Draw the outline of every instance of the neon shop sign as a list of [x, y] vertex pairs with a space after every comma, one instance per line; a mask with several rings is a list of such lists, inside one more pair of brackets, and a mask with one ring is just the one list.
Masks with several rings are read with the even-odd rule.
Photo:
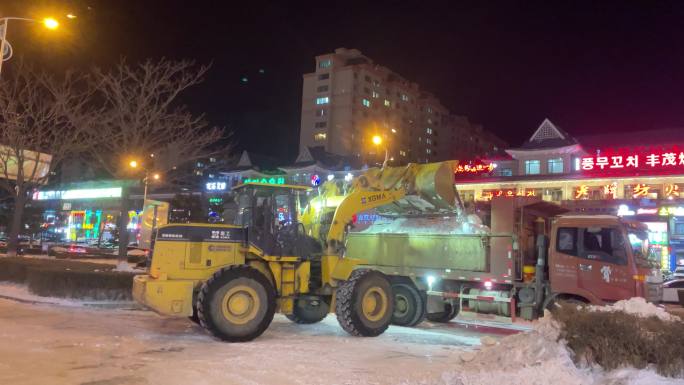
[[491, 200], [492, 198], [499, 197], [511, 198], [516, 197], [532, 197], [536, 196], [536, 191], [532, 189], [501, 189], [499, 190], [491, 191], [487, 191], [483, 192], [481, 196], [483, 200]]
[[654, 171], [679, 171], [684, 170], [684, 152], [671, 147], [671, 149], [659, 151], [626, 152], [604, 153], [601, 150], [600, 155], [581, 157], [579, 167], [582, 172], [604, 173], [607, 172], [623, 172], [631, 170]]
[[470, 164], [460, 165], [456, 166], [454, 172], [457, 174], [480, 174], [489, 173], [493, 171], [497, 166], [497, 165], [493, 163], [483, 164], [485, 163], [475, 164], [476, 165]]

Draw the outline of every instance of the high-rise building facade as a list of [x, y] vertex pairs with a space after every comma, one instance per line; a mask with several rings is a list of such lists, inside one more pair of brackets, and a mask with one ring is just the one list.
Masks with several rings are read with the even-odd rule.
[[[305, 74], [303, 82], [300, 148], [322, 146], [328, 152], [344, 156], [355, 156], [368, 163], [381, 161], [387, 148], [392, 164], [404, 164], [410, 162], [430, 162], [448, 159], [463, 159], [486, 154], [504, 147], [504, 143], [494, 136], [485, 132], [481, 127], [471, 125], [467, 118], [451, 115], [435, 96], [420, 89], [418, 85], [405, 79], [391, 70], [375, 63], [356, 49], [339, 48], [333, 53], [316, 56], [316, 72]], [[376, 134], [384, 138], [381, 145], [373, 144], [372, 139]]]

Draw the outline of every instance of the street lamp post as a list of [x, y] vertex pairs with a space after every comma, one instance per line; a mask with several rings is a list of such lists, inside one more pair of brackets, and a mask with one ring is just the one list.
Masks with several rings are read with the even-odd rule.
[[[376, 146], [380, 147], [378, 146], [382, 145], [383, 141], [382, 137], [379, 135], [374, 135], [372, 138], [372, 143]], [[382, 169], [386, 168], [387, 165], [389, 160], [389, 155], [388, 146], [385, 145], [384, 148], [385, 151], [385, 155], [384, 160], [382, 165]]]
[[[32, 22], [39, 22], [38, 20], [29, 18], [15, 17], [4, 17], [0, 19], [0, 74], [1, 74], [3, 62], [9, 60], [13, 54], [13, 50], [10, 44], [6, 41], [8, 26], [10, 20], [14, 20]], [[46, 28], [53, 30], [59, 27], [59, 23], [56, 19], [52, 18], [46, 18], [41, 21]], [[8, 52], [7, 58], [5, 58], [5, 52], [6, 48]]]

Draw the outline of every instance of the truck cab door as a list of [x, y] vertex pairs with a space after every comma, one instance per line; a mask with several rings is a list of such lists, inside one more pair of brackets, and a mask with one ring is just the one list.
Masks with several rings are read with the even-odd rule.
[[610, 301], [615, 301], [632, 297], [636, 295], [636, 288], [633, 282], [631, 268], [628, 262], [628, 254], [625, 241], [620, 228], [614, 227], [587, 227], [578, 229], [577, 287], [586, 290], [601, 300]]

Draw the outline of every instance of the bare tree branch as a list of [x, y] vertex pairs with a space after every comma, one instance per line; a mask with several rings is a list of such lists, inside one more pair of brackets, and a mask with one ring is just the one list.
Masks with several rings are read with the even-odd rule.
[[91, 155], [114, 177], [131, 177], [131, 171], [126, 165], [131, 158], [143, 163], [143, 168], [164, 173], [189, 162], [216, 154], [230, 151], [229, 135], [224, 129], [210, 126], [202, 115], [192, 115], [177, 99], [183, 91], [201, 82], [209, 67], [205, 66], [196, 67], [192, 61], [175, 62], [163, 59], [157, 62], [148, 61], [132, 68], [124, 61], [108, 72], [96, 69], [89, 81], [99, 104], [97, 120], [89, 123], [93, 126], [91, 133], [98, 143], [106, 144], [105, 148], [92, 149]]
[[16, 251], [17, 239], [22, 222], [23, 209], [34, 189], [46, 183], [51, 173], [64, 159], [91, 147], [90, 137], [84, 134], [84, 125], [80, 123], [87, 117], [78, 113], [85, 109], [73, 109], [87, 104], [87, 88], [83, 78], [68, 74], [61, 80], [36, 71], [19, 59], [9, 70], [4, 71], [0, 83], [0, 188], [4, 189], [14, 200], [14, 210], [9, 239], [8, 254], [12, 254]]

